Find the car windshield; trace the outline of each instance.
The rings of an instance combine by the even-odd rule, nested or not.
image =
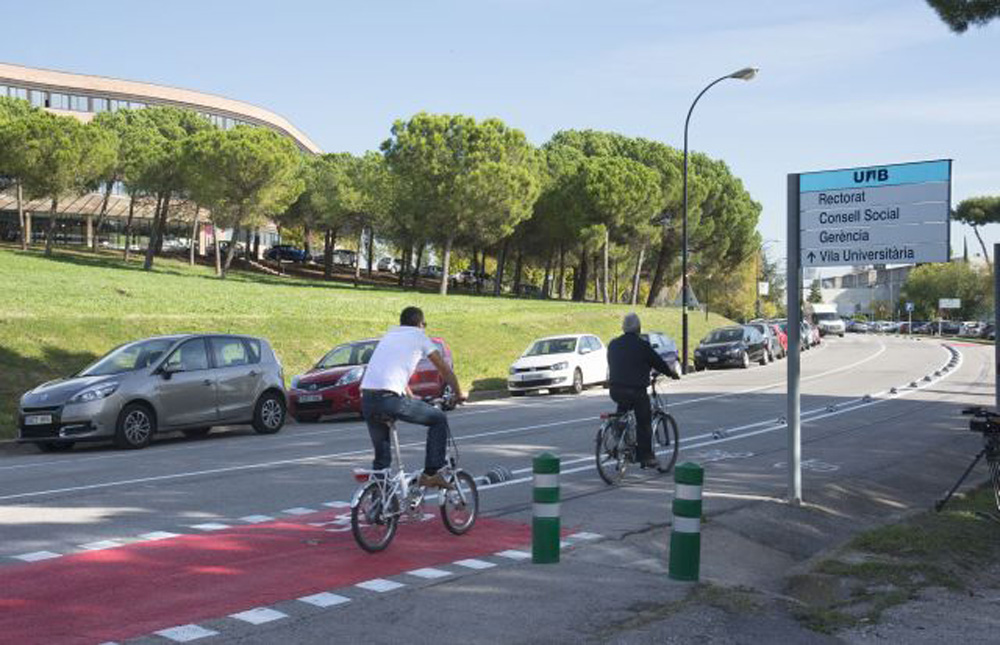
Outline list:
[[[368,363],[378,343],[376,340],[345,344],[336,347],[329,352],[317,363],[316,367],[324,369],[343,366],[358,365],[363,365]]]
[[[134,342],[119,347],[80,372],[77,376],[104,376],[122,373],[146,368],[151,366],[176,342],[177,338],[158,338]]]
[[[577,338],[555,338],[553,339],[546,339],[537,341],[525,352],[524,356],[533,356],[570,353],[576,350]]]
[[[836,313],[828,312],[815,313],[815,318],[819,321],[834,321],[839,320],[839,316]]]
[[[708,344],[720,343],[737,342],[741,341],[743,336],[743,330],[737,328],[735,329],[721,329],[715,330],[709,334],[705,341]]]

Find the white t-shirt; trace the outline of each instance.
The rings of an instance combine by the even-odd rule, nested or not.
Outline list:
[[[361,390],[385,390],[404,395],[410,379],[420,360],[439,350],[437,346],[426,335],[422,328],[410,326],[398,326],[392,328],[382,337],[370,359],[361,383]]]

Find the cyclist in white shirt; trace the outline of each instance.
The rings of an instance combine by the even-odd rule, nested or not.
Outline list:
[[[440,409],[412,397],[408,384],[421,358],[428,358],[440,372],[455,394],[457,403],[465,400],[454,372],[445,361],[436,345],[426,336],[423,311],[416,307],[405,307],[400,316],[400,326],[391,328],[380,340],[368,363],[361,385],[362,413],[366,421],[375,452],[372,469],[379,470],[389,468],[392,460],[389,427],[379,418],[385,416],[428,427],[424,473],[420,479],[420,486],[448,488],[447,480],[439,471],[445,464],[446,446],[449,429],[446,415]]]

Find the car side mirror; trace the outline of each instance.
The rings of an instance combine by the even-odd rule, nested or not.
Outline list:
[[[170,380],[173,374],[182,371],[179,365],[170,365],[164,364],[158,371],[160,376],[165,380]]]
[[[593,350],[587,348],[582,348],[579,350],[579,354],[583,355],[588,353]]]

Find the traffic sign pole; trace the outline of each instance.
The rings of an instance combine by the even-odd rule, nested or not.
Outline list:
[[[995,243],[994,246],[994,305],[995,309],[994,320],[995,325],[994,330],[994,336],[998,326],[1000,326],[1000,282],[997,278],[996,260],[1000,255],[1000,243]],[[1000,372],[1000,345],[994,340],[995,368],[995,403],[997,410],[1000,410],[1000,380],[997,376]]]
[[[787,379],[788,479],[788,501],[796,506],[802,503],[800,397],[800,368],[801,318],[800,304],[802,292],[802,282],[800,262],[800,174],[789,174],[787,184],[788,215],[787,220],[787,254],[786,258],[787,274],[788,349],[787,366]]]

